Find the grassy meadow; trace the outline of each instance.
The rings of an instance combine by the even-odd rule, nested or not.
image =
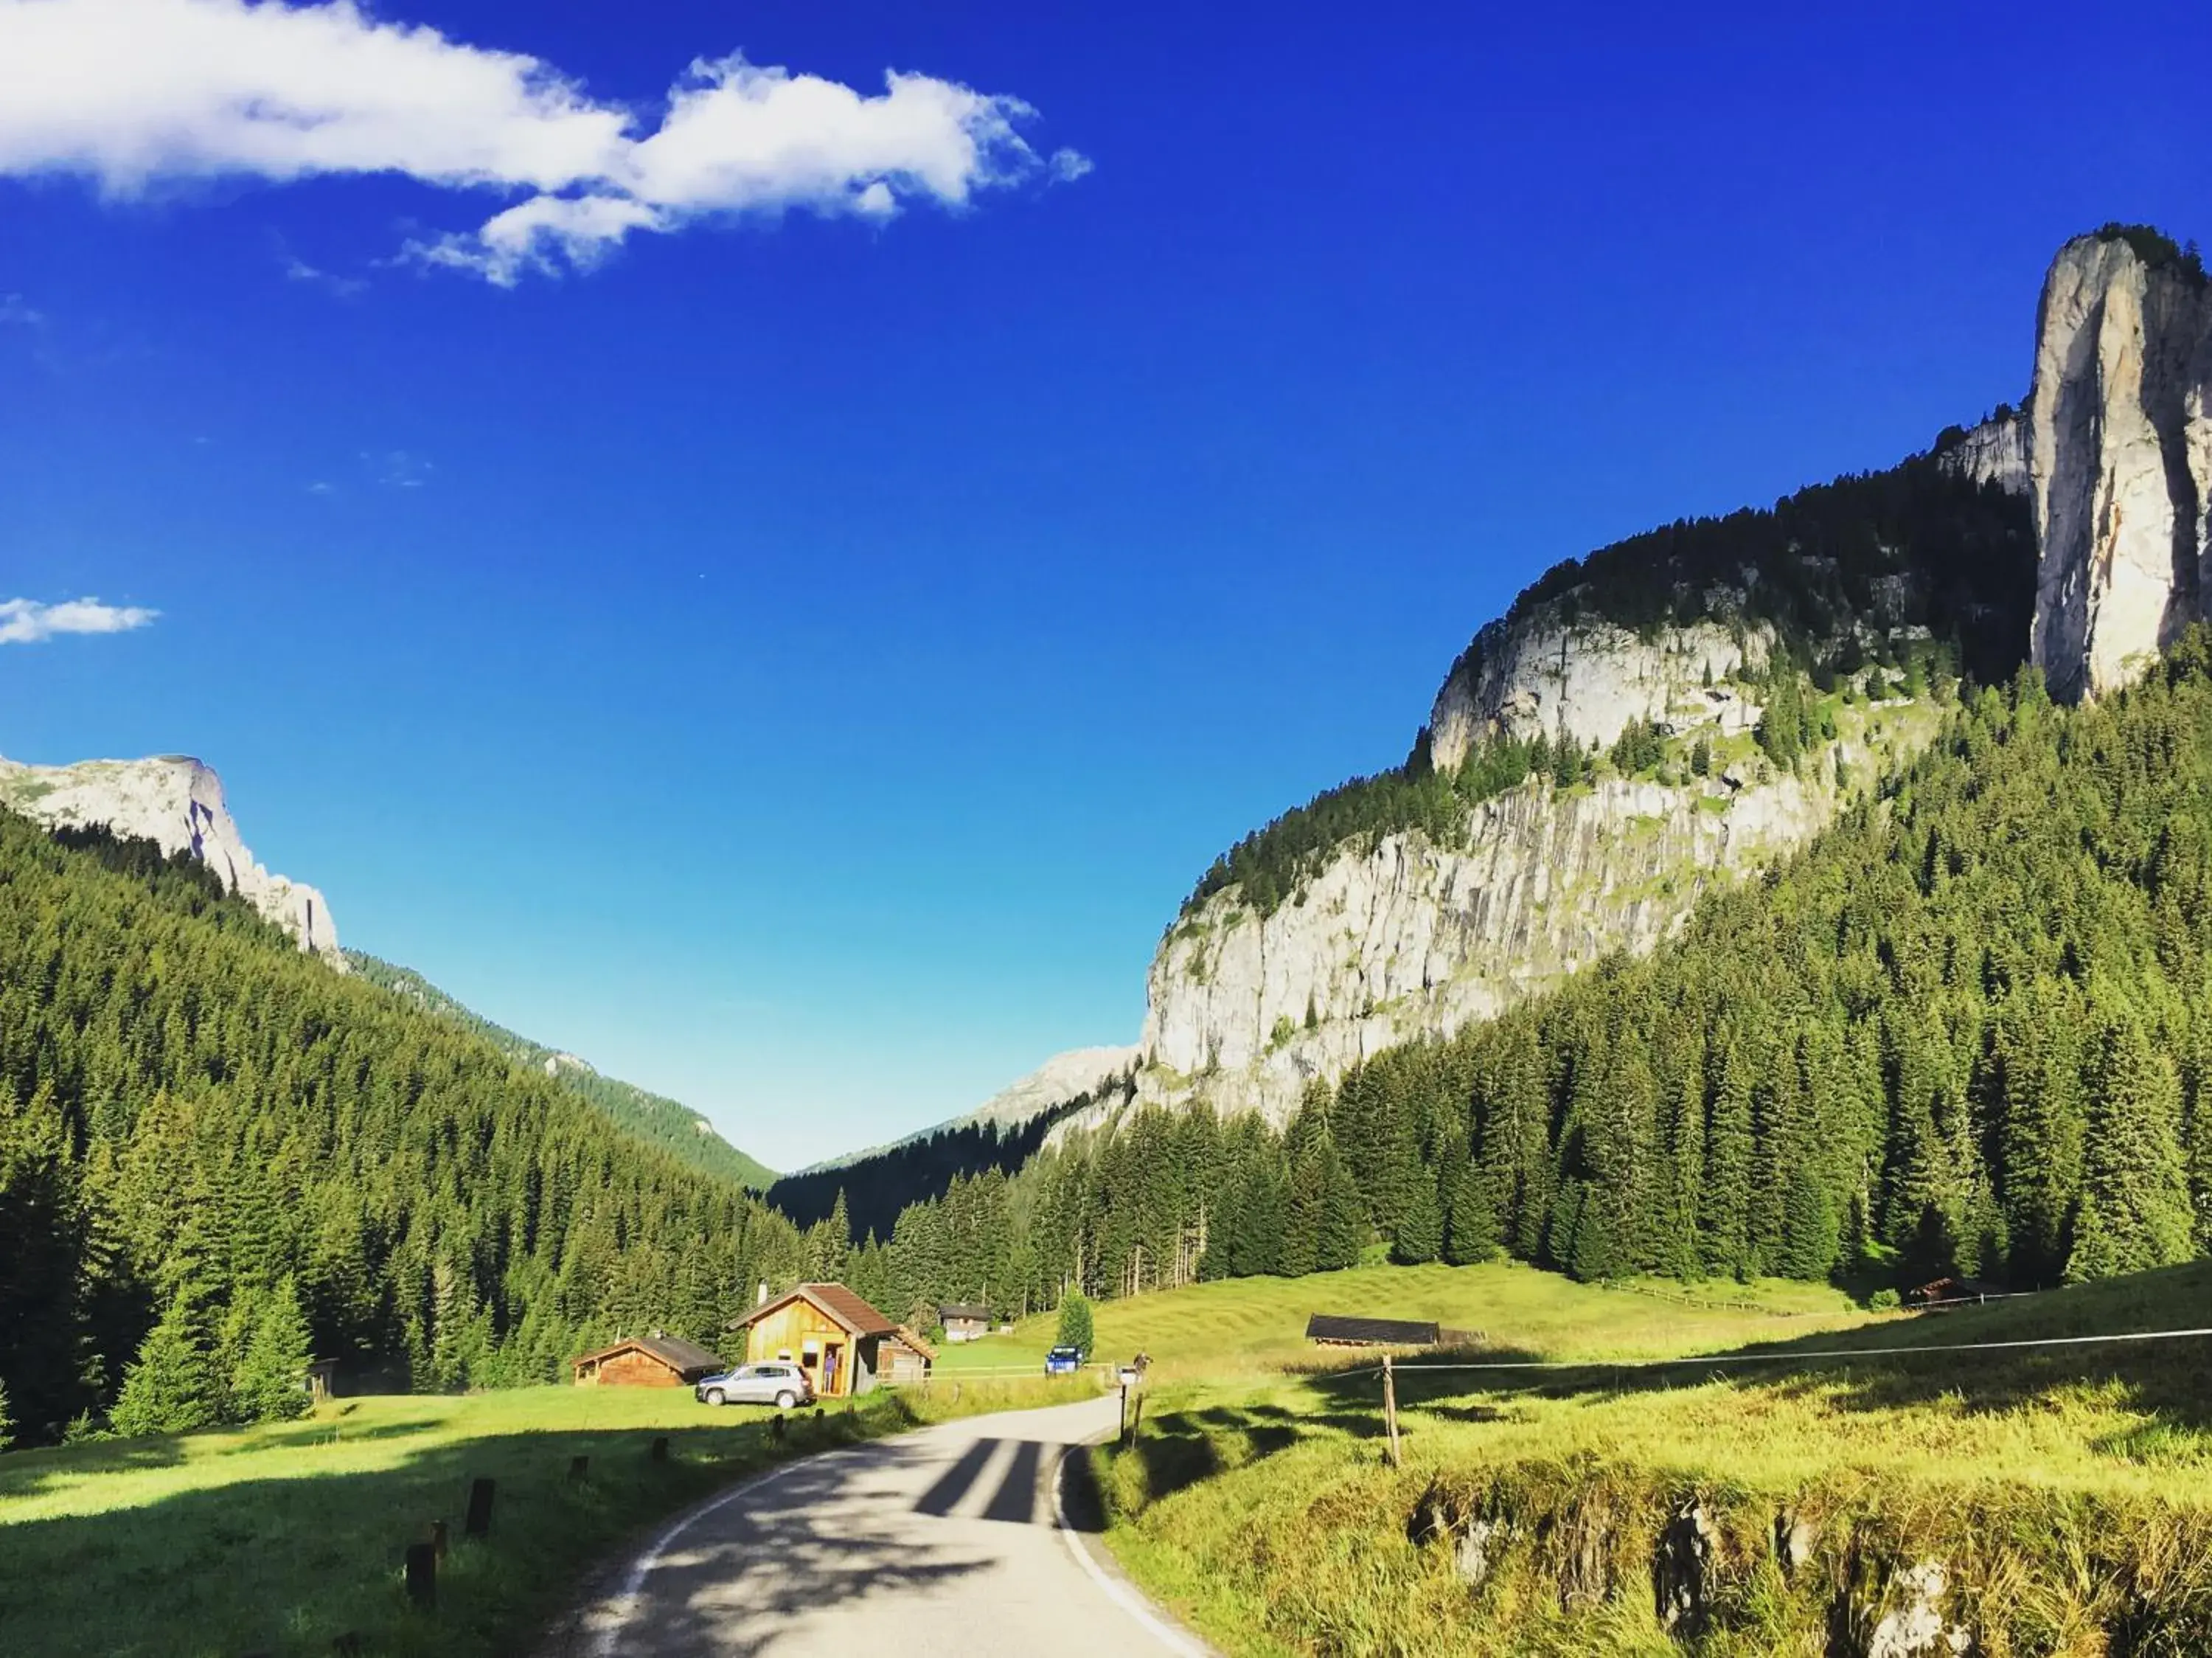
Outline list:
[[[1701,1286],[1690,1292],[1674,1283],[1635,1282],[1600,1290],[1516,1262],[1465,1267],[1370,1265],[1295,1278],[1259,1277],[1218,1282],[1095,1304],[1095,1359],[1122,1362],[1141,1350],[1152,1357],[1156,1384],[1194,1380],[1218,1384],[1267,1378],[1316,1364],[1317,1352],[1303,1333],[1310,1314],[1332,1313],[1433,1321],[1449,1329],[1477,1332],[1492,1344],[1538,1349],[1549,1356],[1632,1360],[1736,1346],[1790,1332],[1847,1328],[1869,1320],[1847,1296],[1829,1288],[1778,1280]],[[940,1347],[936,1372],[949,1376],[1010,1367],[1039,1368],[1056,1332],[1056,1314],[1021,1320],[1012,1334]]]
[[[1037,1380],[910,1390],[793,1418],[784,1442],[772,1440],[767,1410],[702,1407],[685,1389],[539,1387],[460,1396],[400,1396],[331,1401],[307,1419],[234,1431],[21,1452],[0,1456],[0,1654],[114,1654],[119,1658],[239,1658],[254,1653],[328,1655],[341,1636],[357,1635],[363,1655],[460,1655],[526,1653],[595,1568],[653,1522],[720,1486],[784,1458],[957,1414],[1053,1403],[1082,1384]],[[449,1523],[453,1550],[441,1569],[437,1610],[418,1613],[404,1595],[404,1552],[440,1519]],[[498,1481],[491,1535],[481,1543],[461,1537],[468,1483],[482,1475]],[[669,1438],[668,1460],[651,1460],[651,1441]],[[584,1479],[568,1478],[575,1456],[590,1459]]]
[[[1868,1351],[2212,1325],[2212,1265],[2199,1265],[1980,1308],[1873,1320],[1819,1306],[1820,1293],[1756,1288],[1740,1313],[1681,1307],[1504,1267],[1466,1270],[1463,1283],[1506,1289],[1468,1362],[1570,1361],[1559,1369],[1400,1371],[1404,1466],[1387,1466],[1374,1358],[1346,1356],[1336,1370],[1162,1380],[1135,1445],[1103,1460],[1112,1545],[1131,1572],[1228,1653],[1823,1654],[1863,1652],[1882,1619],[1909,1615],[1909,1568],[1935,1561],[1945,1572],[1935,1612],[1981,1654],[2185,1655],[2212,1651],[2212,1340],[1899,1356]],[[1705,1539],[1697,1610],[1670,1631],[1662,1624],[1655,1572],[1669,1527],[1693,1509]],[[1179,1329],[1184,1313],[1129,1303],[1121,1316],[1155,1330]],[[1628,1361],[1725,1353],[1759,1362],[1628,1368]]]

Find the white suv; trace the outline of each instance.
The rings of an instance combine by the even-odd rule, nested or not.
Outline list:
[[[695,1387],[695,1398],[709,1405],[741,1403],[772,1404],[786,1411],[812,1401],[815,1393],[811,1381],[799,1366],[787,1362],[772,1362],[741,1366],[701,1380]]]

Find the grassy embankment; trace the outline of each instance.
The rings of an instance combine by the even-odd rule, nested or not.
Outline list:
[[[796,1417],[782,1445],[771,1440],[766,1411],[699,1406],[687,1391],[544,1387],[457,1397],[395,1397],[336,1401],[301,1422],[231,1431],[0,1455],[0,1653],[228,1658],[255,1653],[328,1655],[339,1636],[358,1634],[363,1653],[439,1658],[526,1652],[595,1566],[653,1521],[744,1474],[787,1457],[954,1415],[1055,1402],[1073,1387],[1037,1380],[963,1385],[871,1397],[853,1411]],[[403,1552],[443,1518],[453,1535],[434,1613],[411,1610],[403,1592]],[[461,1538],[468,1481],[481,1475],[498,1481],[491,1537],[481,1543]],[[652,1438],[669,1437],[668,1460],[649,1460]],[[574,1456],[590,1458],[584,1480],[568,1478]]]
[[[1947,1314],[1869,1320],[1824,1291],[1760,1285],[1736,1312],[1587,1288],[1521,1268],[1436,1269],[1207,1286],[1100,1308],[1101,1351],[1144,1344],[1160,1361],[1139,1442],[1104,1463],[1114,1548],[1135,1576],[1230,1653],[1860,1654],[1884,1617],[1910,1617],[1915,1565],[1942,1567],[1930,1612],[1984,1654],[2178,1655],[2212,1652],[2212,1341],[1830,1359],[1815,1354],[2212,1325],[2212,1264]],[[1295,1337],[1306,1309],[1426,1318],[1484,1332],[1477,1361],[1569,1361],[1589,1368],[1401,1374],[1405,1466],[1383,1463],[1378,1377],[1322,1374]],[[1672,1631],[1661,1622],[1659,1569],[1670,1521],[1692,1588]],[[1628,1368],[1632,1360],[1750,1351],[1776,1353],[1771,1364]]]

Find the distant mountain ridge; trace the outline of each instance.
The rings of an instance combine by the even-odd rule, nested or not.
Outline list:
[[[538,1070],[594,1105],[623,1130],[659,1147],[695,1168],[763,1192],[779,1179],[775,1171],[726,1142],[705,1118],[678,1101],[602,1074],[576,1055],[544,1045],[484,1018],[414,971],[358,950],[347,950],[344,958],[354,972],[368,982],[408,999],[432,1013],[481,1035],[521,1063]]]

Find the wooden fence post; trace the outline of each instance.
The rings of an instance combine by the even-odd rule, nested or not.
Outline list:
[[[449,1533],[447,1522],[441,1519],[432,1523],[430,1542],[435,1557],[441,1560],[446,1558],[449,1551]]]
[[[571,1458],[568,1464],[568,1478],[572,1483],[583,1482],[588,1476],[589,1455],[575,1455]]]
[[[405,1584],[409,1600],[416,1608],[427,1610],[434,1607],[436,1601],[436,1558],[433,1544],[425,1543],[407,1545],[405,1555]]]
[[[665,1463],[668,1460],[669,1448],[669,1438],[665,1436],[659,1436],[652,1440],[649,1454],[650,1460],[658,1463]]]
[[[773,1441],[780,1444],[785,1439],[787,1429],[786,1416],[781,1412],[770,1419],[770,1435]]]
[[[1386,1353],[1382,1359],[1383,1405],[1388,1460],[1393,1468],[1402,1466],[1392,1355]]]
[[[465,1521],[465,1535],[474,1538],[488,1537],[490,1527],[495,1486],[495,1479],[479,1477],[471,1482]]]

